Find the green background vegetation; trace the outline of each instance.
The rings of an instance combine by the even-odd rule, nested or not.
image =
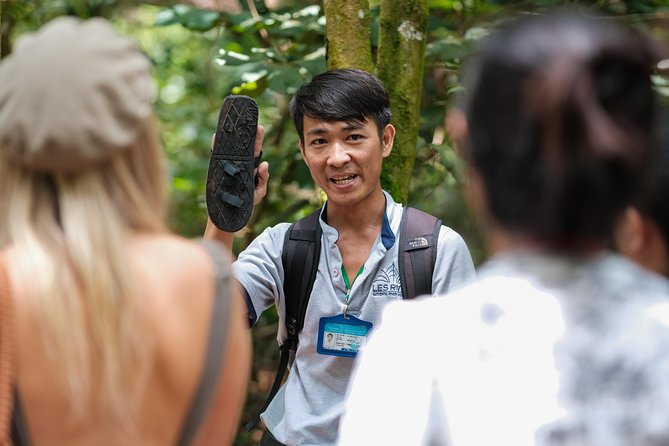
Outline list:
[[[0,0],[0,56],[7,56],[17,37],[59,15],[98,16],[109,18],[119,30],[137,39],[153,63],[158,92],[155,104],[162,140],[169,160],[171,202],[170,225],[175,232],[188,237],[200,237],[206,221],[204,189],[211,137],[216,128],[218,111],[224,97],[229,94],[244,94],[255,98],[260,107],[260,123],[265,126],[264,159],[270,162],[270,184],[267,197],[256,209],[249,225],[236,240],[235,250],[240,250],[262,230],[279,222],[292,221],[307,214],[322,202],[323,196],[315,190],[308,171],[301,160],[297,146],[298,139],[287,112],[288,101],[298,86],[326,69],[326,24],[323,5],[317,2],[283,0],[270,8],[261,0],[239,0],[239,12],[212,11],[174,2],[111,0],[58,0],[24,1]],[[419,118],[417,124],[418,138],[413,170],[404,174],[410,181],[408,203],[438,216],[464,236],[478,264],[486,257],[480,230],[464,204],[462,193],[463,168],[445,129],[445,114],[459,88],[458,68],[473,46],[494,24],[510,15],[536,13],[547,7],[578,5],[595,7],[612,20],[620,20],[642,29],[663,42],[669,39],[669,0],[606,0],[583,2],[548,0],[535,1],[423,0],[428,9],[428,15]],[[254,329],[254,368],[244,419],[248,420],[261,405],[273,377],[277,354],[275,312],[267,311]],[[370,2],[370,41],[372,57],[376,56],[379,42],[380,0]],[[244,445],[257,443],[258,432],[248,433],[241,431],[235,444]],[[655,79],[659,90],[666,94],[667,82],[659,74]],[[390,187],[402,178],[390,176],[384,177],[384,185]]]

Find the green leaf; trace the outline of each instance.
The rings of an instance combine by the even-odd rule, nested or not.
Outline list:
[[[220,65],[226,65],[235,66],[244,64],[248,63],[252,59],[249,55],[230,50],[220,49],[219,52],[219,57],[216,58],[216,62]]]
[[[178,23],[178,16],[176,12],[173,8],[168,8],[170,9],[165,9],[158,12],[155,17],[154,24],[156,26],[167,26]]]
[[[190,191],[194,189],[195,184],[192,180],[187,178],[175,177],[172,182],[173,187],[177,190],[180,191],[186,192]]]
[[[236,24],[233,28],[235,32],[242,33],[256,30],[265,27],[263,22],[263,26],[259,26],[261,19],[252,17],[250,17],[241,22]]]
[[[250,72],[242,74],[242,78],[243,82],[247,83],[256,82],[260,80],[262,78],[268,74],[267,70],[259,70],[261,71],[254,72]]]
[[[426,45],[425,54],[425,59],[430,60],[451,61],[457,59],[462,59],[466,57],[470,50],[470,45],[468,41],[463,42],[462,40],[452,36],[447,36],[446,38],[434,40]]]
[[[478,27],[472,27],[467,30],[465,34],[465,39],[468,40],[477,41],[481,39],[486,36],[487,36],[488,32],[488,28]]]
[[[428,0],[428,8],[430,9],[434,9],[453,10],[454,8],[454,3],[456,3],[452,0]]]
[[[301,22],[297,20],[286,20],[280,24],[279,28],[283,31],[299,32],[304,30],[305,29],[305,25]]]
[[[234,66],[223,66],[220,68],[221,74],[221,78],[225,81],[222,89],[224,94],[235,90],[239,92],[247,88],[247,84],[255,83],[259,85],[261,80],[265,78],[268,74],[267,65],[262,62],[251,62],[245,64]],[[258,89],[258,85],[248,85],[248,88]]]
[[[295,61],[296,65],[303,67],[309,72],[312,76],[324,72],[326,69],[326,62],[325,58],[326,52],[325,47],[320,47],[315,51],[306,55],[301,61]]]
[[[184,5],[178,5],[158,12],[154,22],[156,26],[165,26],[178,23],[186,28],[199,31],[205,31],[214,27],[220,18],[220,14],[218,12],[196,8]]]
[[[291,15],[295,18],[304,17],[316,17],[320,15],[321,15],[321,7],[318,5],[310,5],[296,12]]]
[[[191,29],[203,31],[211,29],[215,26],[219,16],[218,12],[192,8],[192,9],[185,14],[181,16],[181,22],[184,27]]]
[[[300,74],[299,69],[294,66],[289,65],[285,66],[281,66],[271,72],[268,77],[268,87],[272,90],[282,94],[294,94],[300,86],[304,83],[304,79]]]

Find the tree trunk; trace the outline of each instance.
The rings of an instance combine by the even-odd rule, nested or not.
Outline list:
[[[392,122],[397,131],[393,151],[385,161],[382,176],[382,185],[398,201],[407,203],[412,173],[415,160],[420,112],[420,99],[423,85],[424,57],[426,39],[428,12],[427,0],[381,0],[379,46],[377,60],[377,73],[389,91],[393,114]]]
[[[327,56],[327,70],[342,68],[358,68],[369,72],[373,71],[370,40],[371,34],[371,24],[368,0],[323,0],[326,22]]]
[[[0,0],[0,59],[8,56],[11,51],[11,44],[10,39],[15,22],[10,12],[11,5],[9,4],[9,0]]]

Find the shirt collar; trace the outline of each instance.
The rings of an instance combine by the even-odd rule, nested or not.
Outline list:
[[[386,250],[390,250],[393,246],[396,240],[396,236],[392,229],[390,222],[392,219],[392,214],[389,219],[389,213],[396,211],[395,203],[391,195],[387,192],[383,191],[385,198],[385,210],[383,218],[381,234],[381,241]],[[320,216],[321,221],[329,227],[327,220],[327,201],[322,208]]]

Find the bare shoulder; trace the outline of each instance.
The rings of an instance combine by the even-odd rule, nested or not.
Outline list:
[[[131,250],[137,255],[141,257],[147,256],[150,261],[152,256],[161,259],[167,265],[172,264],[179,266],[192,261],[201,262],[207,262],[208,258],[207,253],[198,242],[179,236],[171,234],[162,234],[158,235],[139,235],[134,237],[131,244]]]
[[[178,236],[161,234],[163,235],[140,236],[133,238],[130,250],[133,263],[142,292],[147,316],[154,333],[155,361],[161,377],[159,381],[173,383],[174,388],[182,388],[180,383],[194,383],[194,377],[198,374],[204,357],[215,290],[215,284],[212,261],[205,249],[198,243]]]
[[[170,282],[171,287],[186,286],[192,291],[200,283],[213,275],[213,267],[211,257],[200,243],[179,236],[169,235],[138,236],[133,240],[131,248],[133,260],[141,276],[147,274],[147,279],[158,278],[162,282]]]
[[[139,237],[133,241],[131,251],[132,260],[146,303],[155,319],[156,329],[161,331],[165,326],[165,319],[171,319],[171,326],[184,324],[184,332],[188,332],[187,325],[206,325],[213,303],[216,286],[214,267],[211,257],[200,243],[174,235],[158,235],[160,236]]]

